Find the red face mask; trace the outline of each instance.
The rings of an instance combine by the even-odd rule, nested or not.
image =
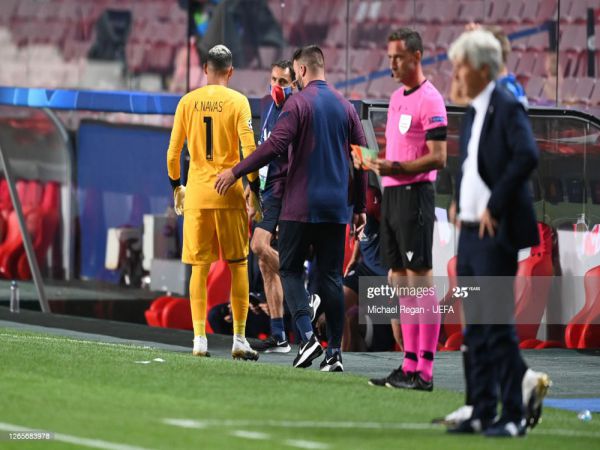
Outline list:
[[[271,88],[271,96],[276,105],[279,106],[283,104],[285,100],[291,93],[291,87],[282,88],[281,86],[277,85],[272,85]]]

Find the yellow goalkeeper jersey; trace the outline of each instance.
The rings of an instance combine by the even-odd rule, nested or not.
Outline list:
[[[252,127],[250,106],[247,98],[239,92],[220,85],[207,85],[191,92],[182,97],[177,107],[167,155],[168,176],[173,180],[180,179],[180,157],[183,145],[186,138],[190,157],[190,166],[186,186],[185,209],[232,209],[245,208],[245,202],[242,181],[238,180],[229,190],[225,196],[220,196],[214,188],[217,174],[233,167],[240,161],[239,146],[241,142],[243,156],[247,158],[256,148]],[[255,171],[246,177],[253,182],[258,175]]]

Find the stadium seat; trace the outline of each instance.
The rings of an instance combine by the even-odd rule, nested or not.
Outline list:
[[[464,26],[453,26],[449,25],[441,28],[437,38],[436,47],[438,52],[443,52],[447,51],[450,45],[464,30]]]
[[[453,256],[447,263],[447,270],[449,283],[449,287],[448,291],[440,303],[453,306],[453,312],[446,313],[442,319],[442,329],[445,340],[443,349],[447,351],[454,351],[459,350],[462,343],[462,324],[461,320],[462,310],[462,305],[460,300],[457,301],[452,295],[453,290],[457,285],[457,256]]]
[[[0,246],[0,275],[4,278],[14,279],[18,277],[17,270],[18,260],[24,252],[22,237],[16,212],[13,210],[8,216],[6,237],[4,241]],[[40,214],[38,207],[41,200],[42,187],[38,181],[19,181],[17,184],[17,189],[28,231],[32,234],[40,219]]]
[[[163,327],[167,328],[191,330],[193,329],[190,305],[189,299],[183,298],[172,298],[170,302],[166,303],[162,310],[161,319]],[[213,332],[207,322],[207,332]]]
[[[207,304],[207,311],[211,309],[214,306],[223,303],[228,302],[230,298],[231,284],[231,274],[226,262],[222,260],[219,260],[212,264],[208,277],[207,284],[207,295],[208,299]]]
[[[16,9],[17,4],[18,6],[18,0],[3,0],[0,4],[0,24],[3,25],[9,24],[10,19],[14,16]]]
[[[548,20],[556,20],[557,14],[558,2],[555,0],[539,0],[539,6],[536,13],[531,17],[533,23],[540,23],[544,22]],[[529,11],[533,12],[533,10],[527,10],[527,4],[536,3],[532,1],[528,0],[523,3],[525,3],[525,7],[523,11],[524,18],[529,18]]]
[[[577,89],[578,80],[574,78],[564,78],[561,85],[559,89],[559,102],[571,103],[569,104],[575,103],[575,93]]]
[[[46,184],[38,213],[29,218],[33,249],[37,259],[38,264],[42,266],[46,255],[49,248],[53,242],[60,222],[60,185],[55,182],[50,182]],[[29,264],[25,253],[22,253],[17,262],[16,273],[18,279],[31,279],[31,274]]]
[[[345,45],[346,39],[346,25],[341,23],[336,23],[331,25],[330,24],[327,34],[327,36],[324,42],[324,47],[341,47]]]
[[[535,76],[528,79],[526,86],[526,92],[529,99],[533,103],[537,102],[541,98],[545,81],[545,79],[539,76]]]
[[[546,341],[542,341],[538,343],[535,347],[536,351],[537,350],[552,348],[565,348],[565,346],[562,342],[550,340]]]
[[[526,47],[528,51],[547,51],[549,48],[549,37],[548,32],[542,31],[530,36],[527,40]]]
[[[586,27],[582,25],[567,25],[561,28],[560,47],[561,51],[568,51],[583,52],[587,47]]]
[[[474,22],[478,23],[482,23],[484,19],[486,13],[485,6],[486,2],[464,1],[460,3],[460,15],[455,19],[459,22],[466,23]],[[450,7],[450,5],[454,5],[458,2],[443,2],[448,6],[444,9],[446,10],[442,9],[441,15],[448,14],[452,14],[455,12]],[[456,20],[448,20],[453,22]]]
[[[534,349],[539,345],[543,342],[542,341],[538,339],[534,338],[530,338],[528,339],[522,340],[519,344],[519,348],[522,349]]]
[[[521,24],[521,16],[523,9],[523,0],[510,0],[508,7],[506,11],[506,15],[504,19],[499,20],[500,23],[504,22],[506,23]]]
[[[517,328],[517,333],[521,341],[536,338],[543,314],[546,308],[552,283],[553,270],[552,257],[552,248],[553,232],[550,226],[543,223],[538,223],[538,230],[540,238],[540,244],[532,248],[529,257],[519,263],[515,285],[515,313]]]
[[[443,0],[431,0],[427,2],[417,2],[417,16],[419,20],[428,24],[435,23],[441,24],[444,23],[452,23],[460,19],[465,19],[460,15],[462,6],[460,2],[450,2]]]
[[[485,23],[499,23],[505,21],[507,16],[508,9],[511,2],[507,0],[496,0],[489,3],[487,10],[485,12]],[[519,3],[517,2],[512,2],[513,3]]]
[[[565,330],[565,341],[567,348],[579,348],[581,336],[583,335],[584,327],[587,323],[587,319],[592,311],[595,310],[600,303],[600,266],[596,266],[586,272],[584,277],[585,303],[581,310],[572,317]]]
[[[389,98],[392,93],[399,87],[398,83],[395,80],[388,76],[384,76],[379,78],[378,78],[371,81],[367,89],[367,93],[368,97],[373,98]]]
[[[169,328],[192,329],[191,313],[188,299],[184,298],[168,296],[164,296],[156,299],[151,305],[149,309],[145,311],[145,315],[148,325],[153,326]],[[229,269],[225,261],[220,260],[212,264],[207,281],[207,311],[219,304],[229,301],[231,285],[231,278]],[[207,321],[206,325],[207,333],[213,333]]]
[[[600,106],[600,83],[598,82],[597,81],[595,87],[593,91],[589,102],[591,106]]]
[[[450,335],[447,339],[444,345],[441,349],[443,351],[459,351],[463,343],[463,334],[461,330],[460,332],[456,332]]]
[[[583,77],[578,80],[577,87],[574,94],[573,99],[573,103],[589,105],[591,104],[592,94],[596,84],[596,79],[589,77]]]
[[[587,8],[598,8],[598,3],[594,0],[570,0],[564,1],[561,7],[561,16],[560,18],[561,22],[572,23],[579,23],[584,24],[587,18]]]
[[[147,324],[152,327],[162,327],[162,311],[166,304],[170,302],[173,297],[169,296],[163,296],[156,299],[151,303],[150,308],[145,311],[145,316]]]

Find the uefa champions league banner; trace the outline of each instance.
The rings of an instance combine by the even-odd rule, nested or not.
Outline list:
[[[139,114],[161,114],[170,115],[174,114],[181,95],[124,91],[104,91],[82,90],[52,89],[0,86],[0,104],[18,106],[71,110],[81,110],[111,112],[121,112]]]

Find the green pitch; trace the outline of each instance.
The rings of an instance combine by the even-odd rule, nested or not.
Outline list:
[[[271,365],[212,358],[195,358],[190,355],[142,347],[77,340],[0,328],[0,447],[15,449],[100,448],[130,450],[137,448],[160,449],[214,448],[219,449],[380,449],[477,449],[498,448],[533,449],[596,448],[600,438],[600,421],[597,416],[589,423],[578,422],[575,413],[546,409],[541,423],[527,438],[497,441],[478,436],[457,437],[445,435],[443,428],[429,425],[431,418],[447,413],[461,404],[461,394],[436,389],[433,393],[407,392],[368,386],[365,378],[348,374],[320,373],[313,369],[301,370]],[[56,433],[56,440],[18,442],[8,440],[8,431],[14,426]]]

